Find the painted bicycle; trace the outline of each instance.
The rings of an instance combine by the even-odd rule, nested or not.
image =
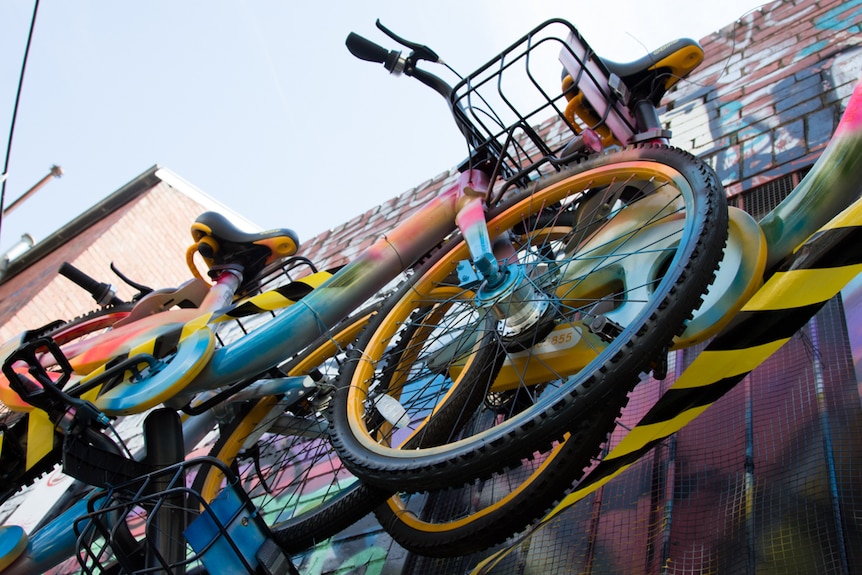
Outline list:
[[[453,348],[442,316],[461,304],[464,313],[453,315],[452,325],[477,325],[461,318],[473,313],[469,288],[484,287],[453,259],[430,263],[425,276],[416,277],[389,301],[358,344],[355,361],[347,365],[336,400],[345,402],[332,430],[343,457],[364,480],[403,492],[376,511],[381,524],[406,548],[427,555],[462,555],[500,542],[551,501],[562,497],[582,474],[588,452],[594,456],[626,400],[626,384],[586,380],[603,398],[586,409],[565,410],[578,402],[579,371],[558,367],[581,352],[583,332],[570,336],[564,321],[534,332],[527,354],[519,341],[512,345],[498,322],[496,350],[504,356],[499,373],[473,419],[463,428],[454,425],[459,441],[450,441],[443,447],[461,446],[456,466],[476,459],[507,458],[507,450],[523,436],[535,452],[504,476],[480,475],[483,479],[460,489],[408,495],[423,488],[409,485],[409,474],[399,474],[399,465],[414,453],[402,450],[395,421],[384,422],[366,407],[382,390],[434,386],[438,376],[439,357]],[[694,417],[776,349],[828,299],[860,271],[858,242],[854,245],[859,218],[859,129],[860,91],[858,87],[829,146],[792,195],[759,222],[741,210],[729,208],[727,246],[716,277],[699,308],[667,349],[679,349],[714,337],[710,346],[619,448],[613,451],[562,504],[571,503],[625,468],[663,438]],[[536,30],[455,86],[451,101],[472,111],[477,124],[500,140],[534,143],[537,138],[523,125],[498,121],[518,97],[505,93],[513,75],[527,73],[533,86],[542,85],[528,60],[541,50],[543,39]],[[561,206],[540,215],[526,216],[509,234],[521,262],[532,249],[538,284],[567,265],[565,248],[592,245],[598,258],[617,249],[614,240],[586,228],[567,227],[574,217]],[[680,80],[686,66],[699,62],[699,47],[682,40],[633,64],[603,63],[616,96],[638,110],[639,121],[655,111],[638,90],[656,89]],[[566,93],[573,66],[565,49],[559,52],[565,69],[563,86],[566,108],[559,113],[565,126],[578,118],[612,117],[605,107],[582,107],[590,87]],[[602,300],[597,322],[614,321],[632,292]],[[638,138],[606,127],[598,134],[605,145],[630,143]],[[508,435],[488,435],[476,454],[460,436],[477,437],[488,428],[505,429]],[[561,292],[575,294],[599,278],[588,273]],[[427,289],[451,288],[452,298],[441,301]],[[644,73],[649,68],[667,73],[664,83]],[[388,54],[384,65],[398,71],[397,59]],[[659,379],[664,368],[659,360],[650,366]],[[498,256],[504,262],[511,248],[507,240]],[[530,410],[538,404],[546,407],[536,419]],[[440,472],[435,461],[426,470],[431,477]],[[609,270],[601,266],[590,270],[601,275]],[[604,191],[597,177],[590,185]],[[663,134],[654,122],[652,135]],[[405,74],[416,64],[405,63]],[[518,465],[514,456],[506,464]]]
[[[3,431],[2,469],[6,479],[4,500],[19,486],[31,482],[62,459],[64,472],[79,479],[28,539],[19,529],[3,528],[4,572],[41,572],[73,555],[83,540],[98,547],[98,558],[132,557],[143,560],[142,549],[155,548],[147,540],[164,531],[180,533],[191,516],[167,529],[165,521],[147,521],[147,514],[129,502],[142,500],[141,493],[128,494],[123,486],[150,485],[164,466],[179,462],[187,451],[192,455],[182,476],[199,481],[217,474],[222,486],[247,496],[239,480],[226,481],[223,466],[198,464],[197,456],[218,439],[219,430],[230,430],[248,421],[244,416],[258,403],[282,405],[287,412],[280,419],[270,418],[267,423],[295,436],[293,443],[279,442],[287,457],[313,464],[321,443],[308,437],[318,418],[311,406],[315,400],[313,390],[326,387],[328,366],[343,343],[353,340],[366,319],[361,313],[346,324],[342,333],[333,332],[300,355],[248,382],[241,382],[220,396],[214,392],[197,395],[195,403],[153,410],[143,422],[144,449],[127,448],[129,426],[118,417],[105,418],[75,397],[81,390],[63,387],[65,353],[76,354],[94,344],[136,346],[131,353],[117,353],[115,364],[95,375],[96,385],[82,392],[82,399],[122,382],[111,368],[129,359],[145,368],[179,337],[177,318],[204,316],[206,296],[214,291],[199,276],[176,289],[153,290],[130,281],[141,292],[129,304],[113,297],[108,284],[100,283],[65,263],[59,270],[108,306],[68,323],[25,334],[27,342],[21,349],[40,362],[35,374],[20,362],[8,370],[25,371],[37,381],[46,376],[63,388],[52,401],[36,395],[35,405],[26,402],[7,385],[0,393],[18,418],[13,424],[7,416]],[[193,225],[193,237],[221,253],[209,259],[211,267],[226,266],[236,270],[241,259],[253,276],[240,284],[236,302],[210,319],[218,346],[243,335],[302,297],[332,273],[318,270],[305,258],[272,254],[273,237],[279,242],[296,242],[291,231],[277,230],[261,234],[244,234],[217,213],[206,213]],[[265,496],[280,501],[281,530],[298,549],[322,534],[298,528],[300,505],[309,505],[302,486],[310,479],[308,470],[274,486]],[[112,511],[125,504],[124,518],[132,525],[147,524],[145,531],[116,528],[112,535],[121,540],[120,555],[107,554],[97,541],[91,540],[92,530],[74,531],[75,520],[83,516],[106,521],[101,505],[92,507],[94,501],[110,501]],[[179,566],[196,562],[201,553],[187,552],[187,540],[176,537],[173,550],[161,545],[169,560],[157,555],[141,568]],[[253,453],[233,454],[231,472],[263,474],[269,471]],[[48,410],[57,410],[64,400],[69,402],[66,428],[55,430]],[[196,483],[187,487],[188,504],[217,499],[211,492],[205,501]],[[145,317],[150,336],[158,332],[157,340],[140,345],[147,338],[138,329]],[[159,503],[159,492],[146,491],[145,501]],[[100,491],[87,494],[90,485],[108,488],[109,496]],[[141,418],[132,421],[132,433],[140,435]],[[94,556],[91,549],[81,549],[77,557]],[[123,344],[107,335],[128,337]],[[251,258],[237,254],[250,250],[256,254]],[[27,393],[38,394],[42,391],[34,386]],[[325,529],[338,530],[345,525],[341,523]],[[303,279],[290,281],[298,273]],[[184,413],[182,424],[176,413]]]
[[[282,230],[250,238],[208,216],[193,228],[197,251],[208,261],[213,282],[192,296],[143,296],[112,329],[83,340],[77,323],[27,335],[4,348],[9,403],[27,413],[51,441],[42,457],[55,453],[58,440],[70,471],[90,484],[111,486],[141,471],[108,435],[112,419],[162,406],[199,417],[225,414],[213,456],[237,469],[247,491],[267,496],[321,480],[325,474],[309,475],[312,459],[285,453],[284,440],[319,444],[348,477],[336,486],[340,473],[326,473],[320,497],[286,509],[257,504],[276,541],[286,548],[327,532],[319,526],[348,519],[389,498],[387,530],[400,523],[424,533],[484,532],[488,520],[500,525],[489,536],[496,540],[517,530],[561,496],[547,482],[570,485],[596,453],[642,371],[663,372],[666,349],[709,337],[743,297],[701,306],[703,294],[715,276],[728,232],[728,214],[723,191],[711,169],[689,154],[669,147],[656,110],[663,94],[698,64],[703,54],[693,41],[670,43],[639,62],[613,67],[597,58],[570,24],[556,19],[538,27],[453,88],[417,65],[439,61],[433,50],[381,30],[412,51],[405,57],[352,34],[347,46],[358,56],[419,80],[445,97],[470,151],[455,182],[327,281],[312,281],[314,288],[256,329],[218,345],[215,326],[239,315],[286,306],[278,289],[230,304],[267,261],[295,253],[297,238]],[[415,522],[401,510],[403,491],[429,491],[471,484],[531,459],[538,461],[512,493],[473,513]],[[197,474],[194,485],[205,501],[213,500],[225,484],[223,472]],[[407,281],[370,316],[357,310],[406,270]],[[302,377],[343,352],[348,356],[337,380]],[[565,132],[550,138],[533,127],[549,113],[563,117]],[[10,572],[31,572],[45,550],[30,549],[27,567],[9,566]],[[525,100],[507,90],[512,76],[532,90]],[[163,446],[177,460],[186,447]],[[526,501],[537,502],[529,517],[520,512]],[[347,345],[368,322],[363,335],[350,350]],[[166,309],[189,298],[191,308]]]

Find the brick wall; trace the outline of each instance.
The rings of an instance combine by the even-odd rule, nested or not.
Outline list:
[[[683,83],[667,98],[664,118],[674,133],[674,143],[706,159],[719,174],[730,196],[812,163],[827,142],[840,116],[841,105],[859,77],[862,9],[858,1],[845,2],[802,0],[773,2],[701,40],[706,56],[705,62],[689,82]]]
[[[846,2],[831,0],[783,0],[767,4],[700,40],[705,52],[705,61],[686,82],[680,83],[666,98],[662,118],[673,133],[672,143],[705,159],[717,171],[730,197],[814,162],[831,135],[845,101],[862,68],[862,4],[857,0]],[[453,183],[457,173],[454,169],[426,181],[388,201],[304,243],[302,253],[326,267],[346,263],[381,234],[414,212],[424,201]],[[539,128],[552,136],[560,132],[554,120]]]
[[[98,280],[111,283],[117,287],[119,297],[129,299],[135,291],[121,282],[108,267],[111,261],[128,277],[145,285],[156,287],[174,286],[190,278],[184,255],[191,240],[189,229],[191,223],[207,206],[164,183],[160,184],[129,202],[68,241],[34,265],[0,285],[0,341],[5,341],[24,330],[36,328],[56,319],[72,319],[98,306],[88,294],[57,273],[60,264],[66,260]]]
[[[370,245],[384,232],[396,226],[437,194],[453,184],[459,173],[453,168],[450,172],[444,172],[340,225],[303,242],[300,253],[311,259],[322,269],[345,264]]]

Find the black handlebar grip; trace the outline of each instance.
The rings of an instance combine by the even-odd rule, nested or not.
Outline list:
[[[63,262],[59,269],[59,273],[81,287],[86,291],[93,294],[101,290],[101,283],[86,274],[77,268],[67,262]]]
[[[59,269],[59,273],[73,282],[92,295],[95,301],[101,305],[115,305],[124,302],[115,296],[115,292],[110,284],[99,282],[67,262],[63,262]]]
[[[385,63],[389,55],[389,51],[385,48],[355,33],[351,32],[348,36],[345,43],[349,51],[357,58],[367,61],[379,63]]]

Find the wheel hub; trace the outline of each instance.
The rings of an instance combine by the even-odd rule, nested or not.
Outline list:
[[[490,287],[485,283],[478,289],[475,302],[478,307],[488,309],[497,320],[497,332],[504,338],[514,338],[520,335],[537,324],[542,317],[546,315],[551,305],[548,295],[537,288],[525,275],[521,267],[509,266],[506,270],[504,279],[498,286]]]

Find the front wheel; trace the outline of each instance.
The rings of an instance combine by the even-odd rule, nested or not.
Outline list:
[[[509,289],[490,294],[466,265],[468,248],[457,236],[439,248],[388,301],[356,346],[359,351],[342,369],[330,410],[332,440],[346,466],[367,483],[394,490],[423,491],[447,488],[488,476],[546,449],[579,426],[587,412],[609,404],[621,405],[642,372],[660,368],[663,354],[699,304],[721,258],[728,229],[725,195],[713,171],[690,154],[664,146],[644,145],[590,159],[509,198],[488,213],[488,226],[498,259],[513,279]],[[471,425],[491,405],[501,415],[492,425]],[[446,425],[434,424],[441,412],[447,415]]]

